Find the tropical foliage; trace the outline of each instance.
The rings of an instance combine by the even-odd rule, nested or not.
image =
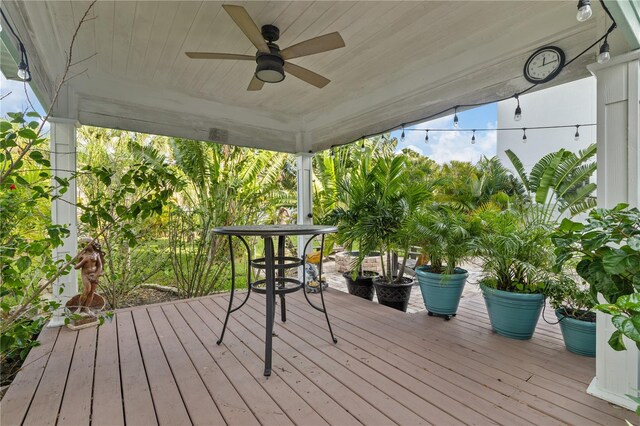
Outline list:
[[[564,215],[568,214],[572,216],[585,211],[595,206],[596,202],[594,195],[596,184],[590,181],[592,176],[596,169],[596,163],[594,159],[597,145],[593,144],[584,150],[580,150],[577,154],[564,149],[545,155],[532,167],[531,172],[527,173],[521,161],[510,149],[505,152],[516,171],[516,175],[525,191],[524,196],[519,199],[520,207],[524,215],[524,220],[529,223],[555,223]]]
[[[76,178],[80,206],[104,205],[111,215],[131,210],[143,190],[155,194],[157,202],[153,215],[142,215],[122,219],[117,226],[106,227],[111,216],[97,214],[93,220],[87,220],[80,225],[80,232],[90,237],[100,229],[105,229],[97,238],[105,254],[105,270],[98,289],[114,309],[134,290],[151,279],[162,270],[168,261],[168,251],[165,245],[156,243],[165,233],[166,221],[161,208],[181,185],[173,173],[167,172],[168,160],[160,151],[166,138],[151,138],[145,135],[100,128],[82,127],[78,133],[78,161],[84,169]],[[86,209],[84,215],[90,214]],[[116,169],[110,166],[117,164]]]
[[[514,210],[499,211],[491,209],[487,209],[478,213],[477,218],[481,221],[483,228],[473,243],[475,255],[481,259],[485,276],[483,283],[490,287],[505,291],[524,293],[537,293],[543,291],[549,279],[549,269],[553,259],[553,252],[550,244],[549,235],[552,229],[550,225],[542,223],[526,223],[522,213]]]
[[[338,208],[334,213],[343,241],[350,245],[358,244],[359,254],[355,269],[357,269],[369,252],[379,252],[383,268],[383,279],[387,282],[402,279],[404,267],[398,269],[393,253],[400,253],[406,261],[413,237],[410,226],[419,208],[430,195],[430,183],[413,184],[408,180],[407,169],[407,160],[405,156],[382,154],[376,158],[363,160],[351,174],[340,182],[340,190],[347,194],[348,202],[348,209]]]
[[[187,187],[182,191],[169,219],[169,236],[170,254],[175,283],[183,297],[201,296],[221,289],[225,283],[222,279],[229,272],[228,253],[228,238],[211,233],[214,227],[251,223],[275,223],[279,221],[279,216],[289,208],[295,206],[295,174],[289,156],[268,151],[255,151],[244,148],[178,139],[171,141],[171,147],[176,167],[187,182]],[[287,214],[289,220],[295,219]]]
[[[420,246],[429,258],[430,272],[440,274],[454,274],[457,266],[463,261],[470,256],[473,245],[473,239],[479,228],[478,223],[473,218],[446,204],[434,203],[426,207],[417,213],[411,226],[411,231],[415,238],[414,243]]]
[[[564,219],[553,236],[553,241],[556,247],[556,268],[560,269],[569,259],[577,259],[576,271],[590,286],[592,298],[596,298],[599,293],[608,303],[599,305],[595,308],[612,316],[612,321],[616,329],[608,343],[616,350],[625,350],[623,336],[627,336],[640,347],[640,211],[625,204],[620,204],[611,209],[592,209],[585,224]]]

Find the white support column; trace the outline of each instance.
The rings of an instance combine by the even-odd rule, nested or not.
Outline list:
[[[313,224],[312,210],[313,206],[312,185],[312,162],[313,154],[302,153],[296,155],[297,173],[297,224]],[[302,250],[308,238],[302,236],[298,238],[299,255],[302,255]]]
[[[50,156],[52,175],[61,178],[71,178],[73,173],[76,169],[76,129],[78,125],[77,120],[62,118],[50,118],[50,138],[51,156]],[[70,235],[64,241],[63,245],[53,250],[53,259],[64,259],[68,256],[74,257],[77,252],[77,221],[76,198],[76,184],[74,179],[70,179],[67,191],[61,198],[53,201],[51,207],[52,223],[66,225],[70,231]],[[77,271],[73,268],[70,273],[59,278],[53,285],[53,297],[63,305],[74,295],[78,293],[77,278]],[[54,315],[48,325],[50,327],[56,327],[64,324],[63,309],[59,309]],[[56,185],[55,180],[52,185]]]
[[[640,49],[615,58],[605,64],[593,64],[587,68],[597,77],[597,138],[598,146],[597,163],[598,205],[609,208],[623,202],[638,207],[640,199]],[[597,313],[596,375],[588,389],[588,393],[624,407],[635,410],[635,403],[624,394],[637,395],[640,388],[640,354],[635,344],[629,340],[625,341],[626,351],[616,352],[610,348],[607,341],[611,334],[615,330],[608,315]]]

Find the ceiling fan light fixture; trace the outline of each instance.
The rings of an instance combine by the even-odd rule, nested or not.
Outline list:
[[[284,61],[279,56],[271,54],[259,54],[257,58],[256,57],[257,66],[255,74],[256,78],[267,83],[277,83],[283,81],[285,77],[284,68]]]

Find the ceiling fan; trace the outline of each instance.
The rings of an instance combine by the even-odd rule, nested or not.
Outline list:
[[[279,38],[280,29],[272,25],[264,25],[260,31],[244,7],[233,5],[222,5],[224,9],[258,50],[254,56],[239,54],[199,52],[184,52],[189,58],[198,59],[254,60],[257,64],[255,74],[248,87],[247,91],[256,91],[261,90],[265,82],[270,83],[281,82],[285,77],[285,71],[306,82],[319,88],[325,87],[331,80],[307,69],[291,63],[287,60],[324,52],[344,47],[345,43],[339,33],[335,32],[316,37],[296,44],[282,50],[275,43]]]

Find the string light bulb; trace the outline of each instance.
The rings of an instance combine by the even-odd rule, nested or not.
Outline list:
[[[333,146],[332,145],[330,152],[330,156],[332,159],[335,158],[335,151]]]
[[[599,53],[597,57],[597,62],[601,64],[606,63],[610,60],[610,50],[609,45],[606,37],[605,36],[604,43],[601,45]]]
[[[404,141],[405,139],[405,134],[404,123],[402,126],[401,141]]]
[[[471,140],[471,144],[475,144],[476,142],[476,138],[475,134],[476,130],[474,128]]]
[[[578,6],[578,11],[576,17],[579,22],[583,22],[586,21],[591,18],[592,14],[591,1],[589,0],[579,0],[578,3],[577,8]]]
[[[519,95],[515,95],[515,97],[517,101],[517,106],[515,110],[514,116],[514,120],[516,121],[520,121],[522,117],[522,112],[521,107],[519,101]]]
[[[525,143],[526,145],[527,141],[526,128],[523,128],[523,135],[522,139],[523,143]]]
[[[425,138],[425,142],[428,143],[429,141],[429,131],[427,128]]]
[[[30,81],[30,74],[27,66],[25,62],[21,61],[19,64],[18,68],[17,75],[21,80],[26,81]]]
[[[21,58],[18,66],[17,75],[20,79],[27,82],[31,81],[31,76],[29,68],[28,61],[26,53],[26,50],[21,42],[19,42],[19,47],[21,55]]]
[[[457,108],[456,106],[454,113],[453,124],[456,129],[459,128],[459,120],[457,114]]]
[[[579,125],[576,125],[576,131],[574,137],[574,141],[578,142],[580,139],[579,129]]]
[[[365,144],[364,138],[363,137],[360,148],[361,152],[365,152],[366,149]]]

